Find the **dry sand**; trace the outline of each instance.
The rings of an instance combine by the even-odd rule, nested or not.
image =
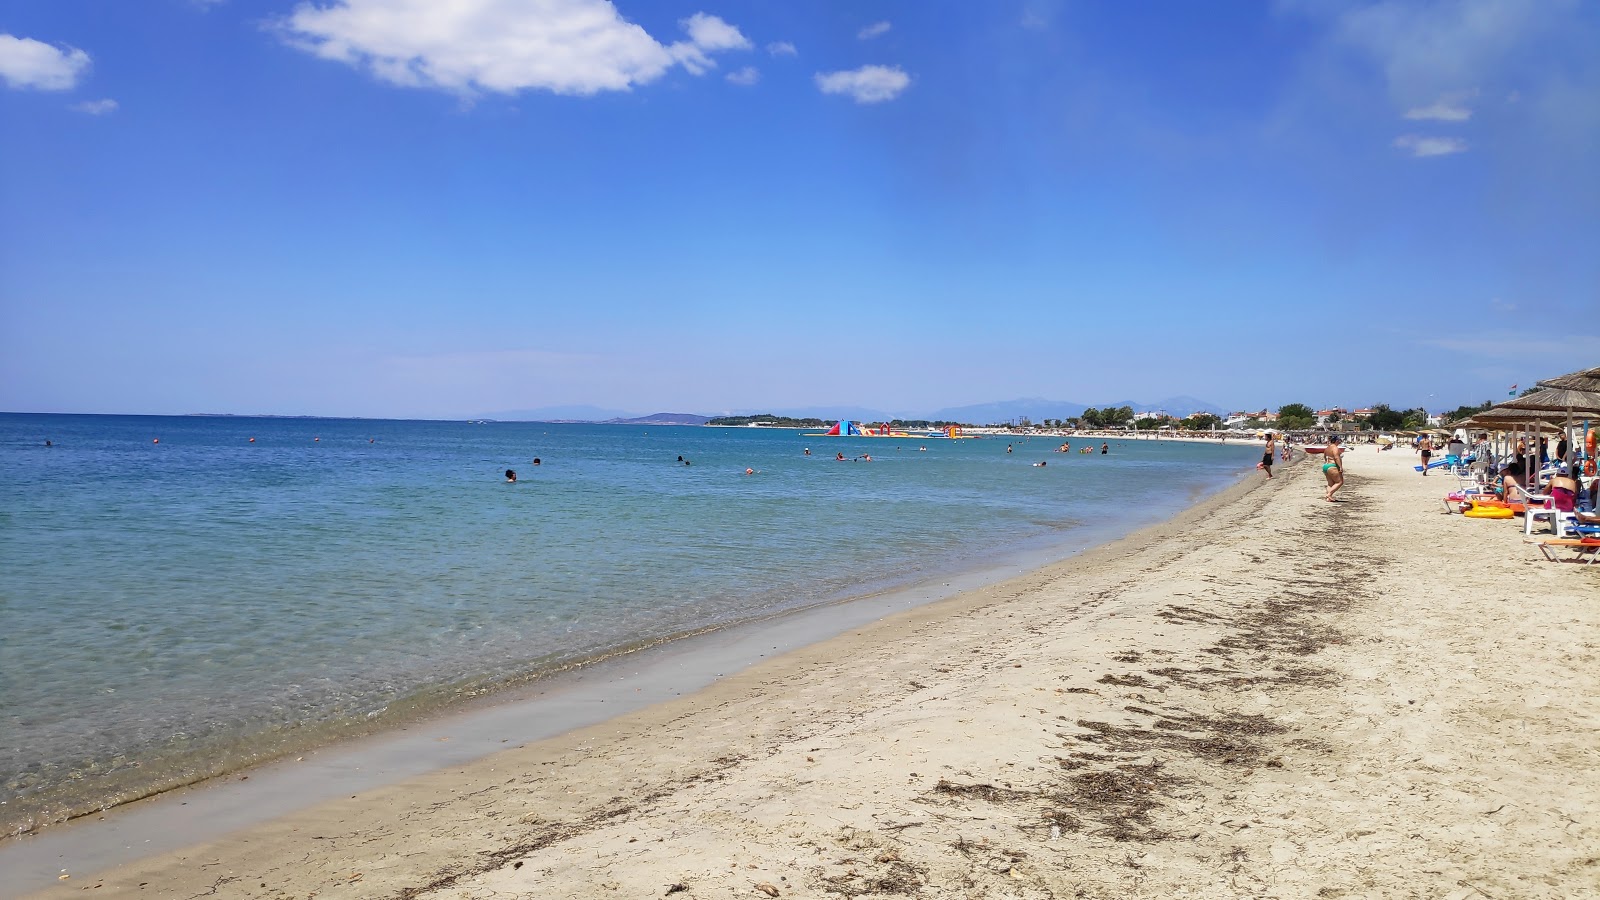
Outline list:
[[[909,613],[769,662],[688,698],[538,744],[321,806],[209,843],[91,877],[77,875],[42,896],[317,898],[872,897],[1599,897],[1600,885],[1600,567],[1546,563],[1514,524],[1447,516],[1438,499],[1454,482],[1413,473],[1411,456],[1360,447],[1347,457],[1352,476],[1339,504],[1324,503],[1318,469],[1302,461],[1164,525],[1039,572]]]

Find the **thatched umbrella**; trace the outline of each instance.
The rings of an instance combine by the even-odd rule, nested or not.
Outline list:
[[[1565,440],[1570,441],[1567,455],[1562,458],[1562,463],[1571,463],[1569,457],[1582,441],[1572,441],[1574,412],[1584,418],[1583,431],[1587,430],[1589,417],[1600,415],[1600,377],[1591,377],[1588,372],[1600,373],[1600,368],[1567,375],[1547,382],[1540,382],[1535,391],[1499,405],[1499,408],[1548,413],[1564,413],[1565,426],[1562,432]],[[1592,389],[1580,389],[1570,386],[1594,382],[1597,386]]]
[[[1525,448],[1536,446],[1537,436],[1546,432],[1560,432],[1560,426],[1552,423],[1557,416],[1547,411],[1515,409],[1503,404],[1474,415],[1460,424],[1464,427],[1514,432]],[[1537,466],[1537,453],[1525,454],[1521,484],[1529,486]],[[1511,444],[1507,442],[1497,453],[1502,459],[1510,453]]]
[[[1503,402],[1489,410],[1504,409],[1549,412],[1576,412],[1591,415],[1600,414],[1600,387],[1590,390],[1585,390],[1550,385],[1546,382],[1541,382],[1537,390],[1527,395]]]
[[[1538,382],[1537,387],[1549,387],[1564,388],[1589,392],[1600,392],[1600,368],[1591,368],[1549,379]]]

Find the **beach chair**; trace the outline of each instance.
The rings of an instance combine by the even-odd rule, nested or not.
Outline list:
[[[1563,538],[1568,537],[1570,530],[1577,526],[1577,518],[1574,512],[1540,508],[1529,506],[1524,513],[1525,536],[1531,536],[1533,532],[1533,526],[1536,521],[1546,521],[1550,523],[1551,530],[1556,538]]]
[[[1600,557],[1600,538],[1570,538],[1568,539],[1546,539],[1536,541],[1541,551],[1548,560],[1556,562],[1565,561],[1576,561],[1591,565]],[[1562,558],[1553,548],[1569,549],[1575,552],[1573,556]]]

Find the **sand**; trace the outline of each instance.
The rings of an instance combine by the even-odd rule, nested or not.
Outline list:
[[[1343,503],[1325,504],[1316,466],[1298,461],[1270,481],[1257,477],[1178,519],[1061,564],[897,616],[758,665],[692,696],[533,745],[312,808],[202,844],[95,875],[77,874],[39,896],[318,898],[869,897],[1600,897],[1600,567],[1550,563],[1522,541],[1521,524],[1448,516],[1438,499],[1454,481],[1415,474],[1409,454],[1352,451]]]

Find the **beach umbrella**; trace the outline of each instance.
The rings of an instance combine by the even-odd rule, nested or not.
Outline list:
[[[1600,414],[1600,388],[1593,390],[1582,390],[1565,387],[1549,386],[1542,382],[1536,391],[1525,396],[1506,401],[1490,409],[1527,410],[1545,412],[1558,412],[1592,414]]]
[[[1592,368],[1575,372],[1538,382],[1537,386],[1542,388],[1547,387],[1564,388],[1589,392],[1600,392],[1600,368]]]
[[[1495,408],[1474,415],[1458,424],[1465,428],[1485,428],[1490,430],[1513,431],[1527,428],[1540,431],[1557,430],[1557,426],[1551,423],[1554,417],[1550,412],[1533,410],[1499,409]]]
[[[1520,410],[1564,413],[1565,424],[1561,431],[1568,443],[1569,455],[1582,443],[1573,439],[1573,423],[1574,413],[1587,417],[1600,414],[1600,377],[1594,377],[1589,373],[1600,373],[1600,369],[1591,369],[1538,383],[1536,391],[1501,404],[1496,409]],[[1594,389],[1583,389],[1577,386],[1595,383]],[[1563,464],[1570,461],[1563,457]]]

